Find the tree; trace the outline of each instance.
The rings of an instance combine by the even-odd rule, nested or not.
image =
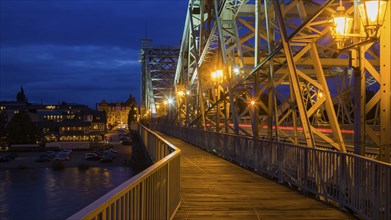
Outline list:
[[[130,108],[130,110],[128,114],[128,125],[133,124],[131,123],[136,123],[137,121],[137,106],[133,104],[132,104]]]
[[[27,112],[21,110],[13,116],[6,129],[8,142],[11,144],[35,144],[38,139],[39,135],[39,130],[33,122]]]
[[[0,111],[0,146],[1,146],[5,145],[6,141],[6,128],[8,120],[8,116],[6,111]]]
[[[17,94],[16,98],[17,102],[22,103],[28,103],[28,101],[25,95],[23,87],[21,87],[21,89]]]

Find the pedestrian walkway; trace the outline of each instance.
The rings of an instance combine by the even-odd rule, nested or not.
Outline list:
[[[176,215],[175,219],[264,219],[352,219],[353,217],[342,211],[329,205],[303,195],[285,186],[263,177],[213,155],[185,142],[167,135],[159,133],[162,137],[181,149],[181,205]]]

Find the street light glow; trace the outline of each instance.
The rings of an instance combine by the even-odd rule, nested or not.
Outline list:
[[[173,104],[174,101],[173,98],[168,98],[167,102],[168,100],[168,104]]]
[[[358,8],[360,13],[360,17],[366,32],[367,32],[367,36],[372,36],[376,34],[379,27],[382,26],[384,19],[386,9],[387,5],[387,2],[383,0],[363,0],[359,3]]]
[[[216,77],[219,78],[223,76],[223,71],[221,70],[216,70],[215,74],[216,72]]]
[[[212,80],[216,82],[221,82],[223,78],[223,71],[221,70],[217,70],[213,72],[212,71],[211,76]]]
[[[240,68],[237,66],[236,65],[233,69],[234,74],[236,75],[240,74]]]

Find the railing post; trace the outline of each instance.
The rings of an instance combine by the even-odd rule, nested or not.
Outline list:
[[[307,194],[308,190],[308,177],[309,173],[308,166],[308,159],[309,157],[308,152],[308,148],[304,148],[304,159],[303,174],[303,178],[302,189],[304,194]]]
[[[338,171],[339,175],[338,181],[339,183],[339,204],[341,207],[342,208],[345,206],[346,202],[346,189],[347,191],[346,184],[346,174],[347,176],[346,167],[346,156],[343,154],[339,154],[340,160],[339,173]]]
[[[372,218],[375,219],[379,219],[379,215],[380,209],[379,205],[380,201],[380,197],[379,192],[381,188],[379,178],[381,174],[379,171],[379,168],[377,164],[374,164],[373,180],[374,184],[372,185],[373,195],[373,203],[374,201],[373,210],[373,214]],[[386,211],[389,212],[389,210]]]
[[[170,175],[170,166],[171,162],[168,162],[167,166],[166,179],[166,219],[169,220],[170,218],[170,208],[171,210],[170,204],[171,206],[170,201],[170,177],[169,179]]]

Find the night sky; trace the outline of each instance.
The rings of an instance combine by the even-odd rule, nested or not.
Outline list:
[[[153,46],[180,46],[188,4],[188,0],[173,0],[169,1],[159,0],[97,0],[93,1],[81,0],[0,0],[0,101],[15,101],[17,93],[22,85],[28,99],[32,103],[56,104],[62,101],[70,103],[77,103],[86,104],[94,108],[96,103],[104,99],[111,102],[125,101],[131,93],[139,103],[141,65],[138,61],[140,46],[140,39],[145,38],[147,29],[148,38],[153,39]]]

